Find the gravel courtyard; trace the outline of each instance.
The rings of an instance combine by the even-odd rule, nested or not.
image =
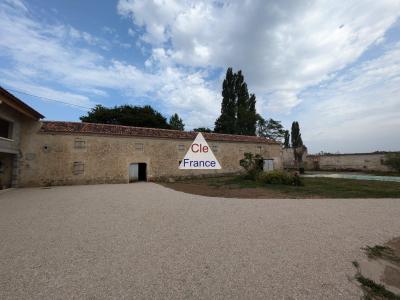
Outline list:
[[[359,299],[360,290],[347,279],[356,273],[351,262],[364,256],[360,247],[382,243],[400,234],[400,199],[314,199],[310,200],[272,199],[228,199],[197,196],[174,191],[153,183],[139,183],[127,185],[103,185],[18,189],[0,193],[0,299],[103,299],[108,298],[151,299],[192,299]]]

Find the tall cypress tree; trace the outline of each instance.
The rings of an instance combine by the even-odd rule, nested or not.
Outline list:
[[[291,139],[292,147],[295,148],[302,146],[303,146],[303,142],[301,136],[299,124],[296,120],[292,123],[291,132]]]
[[[256,98],[254,94],[249,96],[248,88],[241,70],[236,73],[232,73],[232,68],[228,68],[225,79],[223,83],[223,87],[222,94],[223,98],[221,106],[221,116],[216,120],[215,125],[214,132],[231,134],[250,135],[256,135],[256,129],[257,117],[255,103],[256,105]]]
[[[247,85],[244,81],[244,78],[240,70],[236,75],[235,89],[235,93],[237,97],[237,106],[236,127],[235,134],[246,135],[248,134],[248,122],[247,118],[248,118],[249,105],[248,101],[249,99],[249,95]]]
[[[223,133],[234,134],[235,132],[236,122],[237,104],[235,92],[235,81],[236,77],[232,70],[232,68],[228,68],[226,75],[226,77],[223,82],[222,93],[223,100],[221,106],[221,113],[220,117],[216,120],[215,125],[214,131],[219,133]]]
[[[288,130],[285,130],[284,138],[284,142],[283,146],[286,150],[286,148],[290,148],[290,135]]]
[[[246,134],[249,135],[256,135],[257,114],[256,109],[256,98],[255,94],[251,94],[249,99],[248,102],[247,125],[246,123]]]

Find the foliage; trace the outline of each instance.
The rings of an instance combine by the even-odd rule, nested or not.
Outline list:
[[[181,185],[180,190],[190,193],[197,194],[201,194],[216,197],[223,195],[226,197],[238,197],[234,190],[247,189],[247,194],[240,193],[240,197],[247,198],[263,197],[268,198],[358,198],[397,198],[400,193],[400,183],[396,182],[392,182],[330,178],[322,178],[300,177],[304,182],[304,186],[281,185],[265,184],[261,182],[250,179],[244,176],[226,176],[215,178],[198,178],[184,179],[183,183],[189,183],[186,185]]]
[[[193,129],[194,132],[200,132],[211,133],[213,132],[210,128],[206,127],[208,128],[204,127],[201,127]]]
[[[258,115],[257,116],[257,135],[277,141],[281,141],[284,137],[286,132],[280,121],[277,121],[271,118],[267,120],[265,120],[262,116]]]
[[[183,131],[184,131],[184,125],[183,121],[176,112],[175,114],[171,116],[169,120],[169,124],[172,130],[173,129]]]
[[[290,148],[290,135],[288,130],[285,130],[284,137],[284,141],[283,146],[285,149]]]
[[[263,158],[258,154],[255,155],[251,153],[244,153],[244,158],[240,160],[240,166],[242,166],[246,171],[246,178],[253,179],[255,180],[257,176],[263,169]]]
[[[228,68],[226,75],[226,77],[223,82],[222,95],[223,97],[221,105],[221,116],[216,120],[215,125],[214,132],[230,134],[251,135],[256,135],[256,124],[257,120],[256,115],[256,98],[254,94],[249,95],[248,89],[242,73],[239,69],[238,73],[233,73],[232,68]]]
[[[220,117],[216,120],[215,125],[214,131],[220,133],[224,133],[233,134],[235,133],[236,113],[236,108],[237,110],[236,104],[235,85],[235,81],[236,77],[231,68],[227,69],[226,77],[223,82],[222,93],[221,113]]]
[[[95,123],[110,124],[131,126],[169,129],[170,125],[168,124],[166,118],[162,114],[158,112],[148,105],[142,107],[129,105],[116,106],[112,108],[107,108],[101,105],[96,105],[92,110],[88,112],[86,116],[81,116],[80,119],[82,122]]]
[[[385,154],[385,157],[384,164],[389,166],[395,170],[399,172],[400,172],[400,152],[396,152],[398,153],[389,153]]]
[[[273,171],[260,174],[257,178],[258,181],[264,184],[280,184],[285,185],[302,186],[304,185],[303,181],[300,176],[296,173],[291,174],[283,171],[275,170]]]
[[[291,139],[292,147],[295,148],[299,147],[303,145],[303,142],[301,136],[299,124],[296,120],[292,123],[291,132]]]

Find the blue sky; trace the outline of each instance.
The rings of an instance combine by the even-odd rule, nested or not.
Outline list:
[[[47,119],[76,121],[96,104],[111,106],[128,103],[137,105],[150,104],[167,117],[176,112],[183,118],[187,129],[201,126],[212,127],[220,109],[222,80],[227,67],[243,70],[250,91],[257,95],[257,110],[266,118],[279,119],[288,128],[294,119],[300,122],[303,138],[310,152],[363,152],[379,150],[400,150],[400,1],[299,1],[163,1],[159,0],[79,1],[0,0],[0,84],[12,92],[17,90],[44,97],[39,98],[16,92],[17,96],[45,115]],[[59,99],[65,104],[43,99]]]

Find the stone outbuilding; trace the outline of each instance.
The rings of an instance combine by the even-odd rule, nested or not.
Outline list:
[[[22,152],[21,147],[21,131],[28,126],[28,124],[38,123],[38,121],[44,117],[41,114],[30,107],[6,90],[0,87],[0,189],[2,189],[17,186],[19,177],[19,159]]]
[[[38,186],[105,183],[125,183],[138,180],[151,181],[190,176],[205,176],[237,173],[243,170],[238,163],[246,151],[263,156],[274,169],[282,169],[282,158],[281,144],[261,137],[207,133],[203,134],[206,140],[222,167],[220,170],[179,170],[179,165],[196,136],[197,132],[189,132],[172,130],[89,123],[71,122],[39,121],[43,116],[3,89],[1,89],[0,122],[2,122],[0,151],[1,171],[0,176],[3,186]]]

